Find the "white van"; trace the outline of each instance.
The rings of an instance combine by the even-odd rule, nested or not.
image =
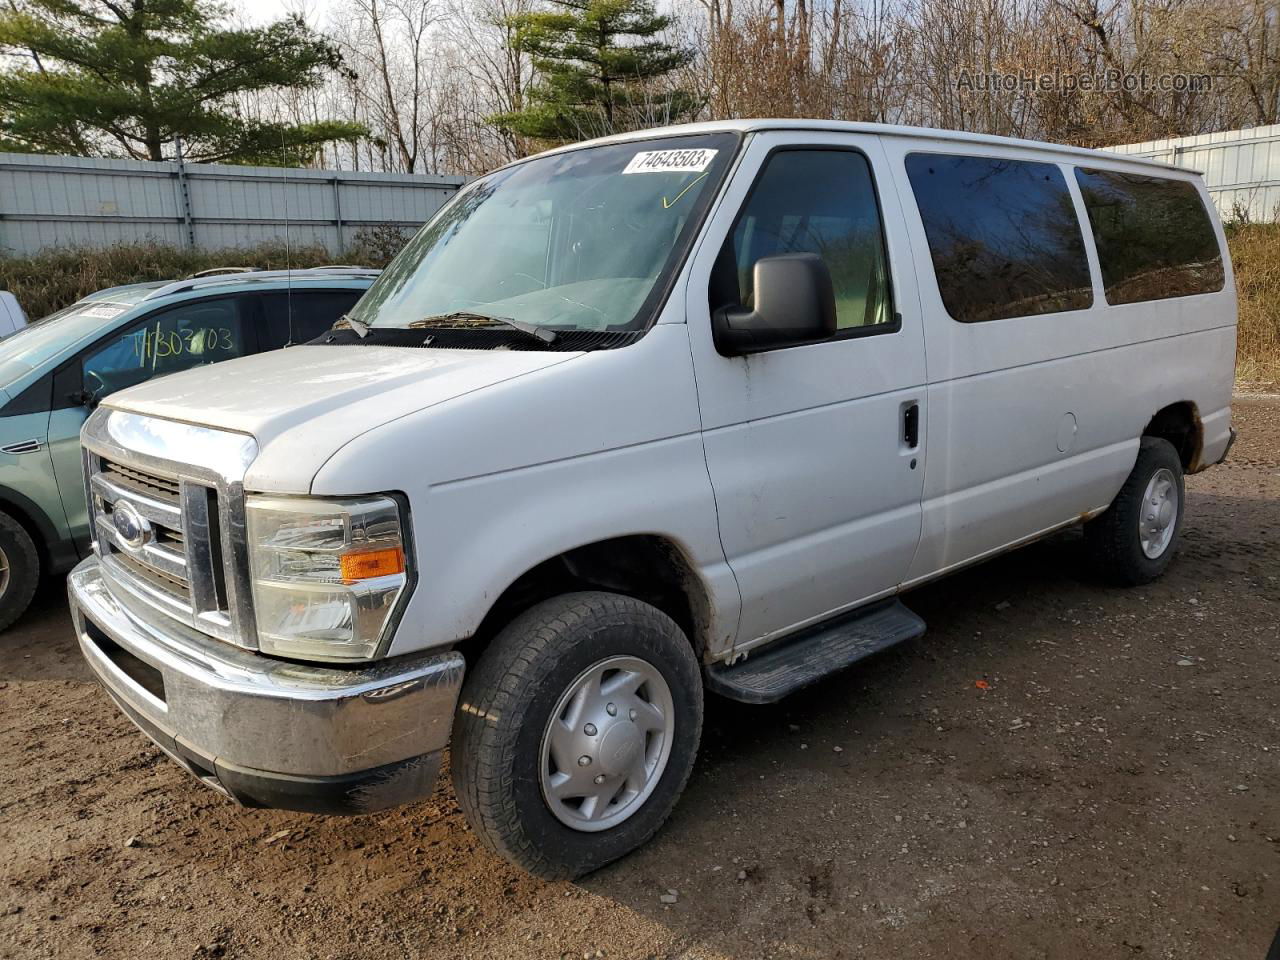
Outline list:
[[[678,126],[575,145],[512,164],[470,184],[417,235],[338,326],[313,344],[162,378],[110,396],[82,431],[96,551],[69,576],[74,623],[87,661],[123,710],[185,769],[242,804],[363,813],[430,795],[446,744],[460,805],[487,847],[542,876],[577,876],[623,855],[651,837],[671,811],[694,766],[706,690],[747,702],[771,702],[925,629],[900,598],[914,586],[1082,521],[1100,575],[1134,585],[1159,576],[1175,553],[1184,505],[1183,476],[1222,460],[1229,446],[1237,307],[1222,229],[1196,173],[1107,153],[958,133],[850,123],[780,120]]]

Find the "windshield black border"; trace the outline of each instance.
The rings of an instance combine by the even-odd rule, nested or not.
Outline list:
[[[617,346],[624,346],[637,341],[651,329],[667,303],[712,210],[736,166],[749,131],[725,130],[673,132],[654,130],[649,136],[588,141],[522,158],[494,169],[464,186],[419,228],[419,232],[427,229],[456,203],[490,177],[530,162],[584,150],[687,138],[727,137],[731,142],[723,169],[715,180],[699,196],[693,213],[669,256],[669,267],[651,289],[626,330],[613,331],[630,335],[618,341]],[[370,332],[408,329],[392,325],[381,327],[371,322]],[[547,328],[562,333],[580,332],[561,329],[548,324]]]

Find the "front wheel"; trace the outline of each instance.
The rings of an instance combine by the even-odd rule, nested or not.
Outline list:
[[[567,594],[534,606],[509,624],[485,651],[466,682],[457,713],[451,760],[455,790],[466,817],[486,847],[532,873],[547,878],[573,878],[597,869],[647,842],[666,820],[689,778],[701,734],[703,697],[699,667],[687,637],[667,615],[642,601],[609,592]]]
[[[1106,511],[1085,525],[1086,541],[1095,565],[1104,578],[1115,584],[1129,586],[1150,582],[1162,574],[1169,565],[1180,534],[1185,498],[1182,464],[1176,450],[1167,440],[1143,436],[1136,463],[1120,492]]]
[[[30,605],[40,578],[40,556],[30,536],[24,527],[7,514],[0,512],[0,630],[6,629],[24,613]]]

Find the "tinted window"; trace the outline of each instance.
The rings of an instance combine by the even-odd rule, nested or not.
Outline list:
[[[82,361],[84,389],[96,398],[160,375],[240,356],[248,351],[240,299],[229,297],[183,304],[153,316],[144,322],[112,337],[85,355]]]
[[[996,158],[921,154],[906,157],[907,172],[921,214],[943,303],[952,317],[966,323],[1081,309],[1092,304],[1092,289],[1080,225],[1064,178],[1057,165]]]
[[[262,349],[269,350],[292,344],[305,343],[322,335],[344,314],[348,312],[362,294],[363,290],[345,291],[295,291],[291,294],[274,293],[264,296],[264,323],[262,337]]]
[[[1225,282],[1221,252],[1210,219],[1195,185],[1188,181],[1079,168],[1075,172],[1084,199],[1100,261],[1106,298],[1113,305],[1219,291]]]
[[[821,255],[830,271],[835,292],[838,328],[847,329],[890,325],[893,319],[881,222],[871,172],[864,156],[856,152],[828,150],[790,150],[774,153],[754,187],[717,262],[711,290],[711,309],[734,304],[752,306],[754,265],[759,259],[777,254],[804,252]]]

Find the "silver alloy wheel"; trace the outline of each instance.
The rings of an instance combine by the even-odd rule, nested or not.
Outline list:
[[[620,824],[641,808],[659,782],[669,758],[674,734],[674,703],[667,682],[656,668],[640,658],[621,656],[601,660],[581,673],[564,691],[553,710],[542,738],[540,762],[542,796],[553,815],[568,827],[585,832],[599,832]]]
[[[0,597],[7,591],[10,581],[10,568],[8,556],[4,550],[0,548]]]
[[[1158,559],[1168,548],[1176,527],[1179,505],[1177,484],[1173,472],[1165,467],[1154,472],[1147,485],[1141,504],[1139,519],[1140,542],[1144,554],[1151,559]]]

